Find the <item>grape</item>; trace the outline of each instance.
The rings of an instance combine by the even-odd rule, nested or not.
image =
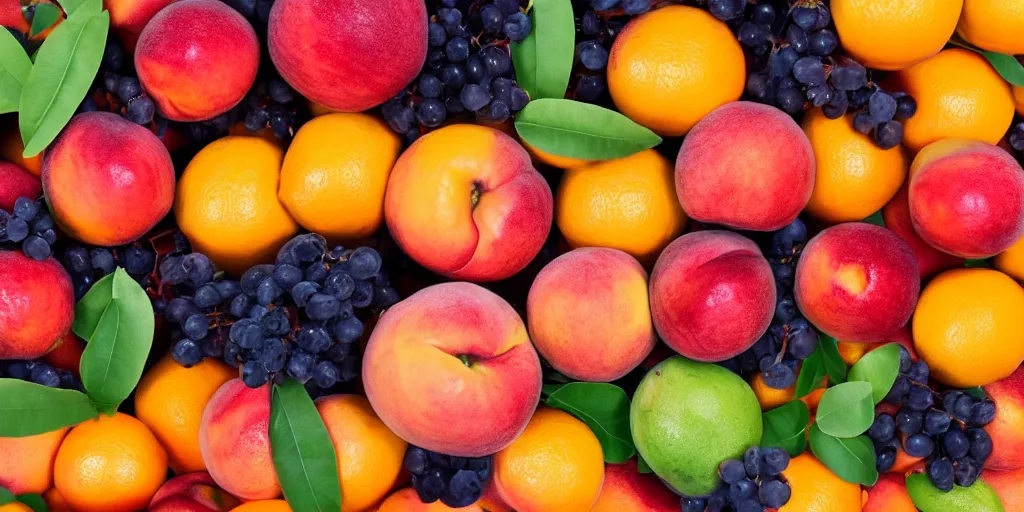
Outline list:
[[[726,21],[738,18],[743,15],[746,5],[746,0],[708,0],[708,7],[711,14],[722,21]]]
[[[810,35],[809,40],[809,54],[823,57],[831,55],[838,46],[839,42],[837,35],[831,30],[824,29]]]
[[[889,149],[894,148],[902,142],[903,136],[903,125],[896,121],[889,121],[876,126],[873,140],[881,149]]]
[[[892,120],[895,115],[897,107],[897,102],[892,96],[885,92],[880,90],[876,90],[869,99],[868,104],[868,112],[873,122],[877,124],[884,123]]]

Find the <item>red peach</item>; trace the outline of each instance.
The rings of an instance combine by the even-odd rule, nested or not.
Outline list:
[[[776,291],[771,267],[755,243],[740,235],[726,231],[708,230],[686,234],[669,244],[657,260],[652,273],[650,285],[650,300],[654,326],[663,341],[683,356],[700,361],[715,362],[730,358],[750,348],[769,327],[775,310]]]
[[[920,273],[922,278],[926,278],[948,269],[962,267],[965,259],[939,251],[923,240],[914,229],[911,217],[908,193],[909,187],[909,181],[905,181],[902,187],[892,199],[883,207],[882,214],[885,226],[894,232],[910,246],[918,263]]]
[[[635,258],[620,250],[605,248],[580,248],[560,256],[546,265],[536,277],[530,289],[527,304],[527,314],[530,336],[537,350],[554,369],[576,380],[607,382],[619,379],[636,367],[651,353],[656,341],[650,312],[647,288],[647,273]]]
[[[269,52],[275,66],[285,80],[303,96],[330,109],[347,112],[360,112],[378,105],[395,95],[416,78],[425,61],[427,50],[427,14],[424,0],[340,0],[329,2],[302,0],[277,0],[270,13],[268,33]]]
[[[241,503],[237,499],[219,488],[211,476],[205,472],[196,472],[178,476],[167,481],[162,485],[152,499],[146,512],[227,512]]]
[[[1003,505],[1005,512],[1024,512],[1024,469],[1005,471],[984,470],[980,478],[992,487],[999,497]]]
[[[917,512],[917,509],[907,492],[904,475],[892,473],[883,473],[875,485],[867,489],[868,499],[864,504],[862,512]]]
[[[590,512],[678,512],[680,505],[680,498],[666,487],[654,474],[642,474],[637,471],[636,459],[631,459],[622,464],[605,464],[605,478],[600,495]]]
[[[0,437],[0,486],[17,495],[42,493],[53,485],[53,476],[54,464],[58,449],[69,429],[63,428],[32,436],[13,438]]]
[[[104,6],[110,13],[110,27],[120,38],[129,53],[134,51],[139,36],[148,22],[162,9],[176,0],[104,0]]]
[[[76,378],[80,378],[79,372],[81,359],[85,346],[85,342],[72,332],[69,331],[57,344],[54,348],[43,357],[46,362],[56,368],[70,371]]]
[[[809,140],[798,124],[781,110],[754,102],[738,101],[721,106],[700,120],[684,139],[675,166],[676,191],[684,211],[695,220],[747,230],[770,231],[780,229],[795,220],[810,199],[815,181],[815,157]]]
[[[944,252],[966,258],[987,258],[1006,250],[1024,235],[1024,170],[1009,153],[991,144],[963,139],[943,139],[926,146],[917,154],[910,168],[909,202],[911,219],[916,232],[930,245]]]
[[[365,392],[374,410],[390,429],[411,444],[433,451],[467,457],[477,457],[496,453],[513,442],[525,428],[538,404],[541,387],[541,365],[522,321],[511,306],[494,293],[471,283],[444,283],[425,288],[386,311],[373,331],[366,348],[362,367]],[[457,418],[472,418],[461,423]]]
[[[41,195],[42,187],[40,179],[27,171],[11,163],[0,161],[0,210],[12,211],[16,200],[20,197],[27,197],[31,199],[36,199]]]
[[[106,112],[89,112],[75,116],[46,152],[42,172],[43,189],[53,211],[55,220],[67,234],[85,243],[104,246],[122,245],[139,238],[151,229],[170,212],[174,197],[175,183],[174,169],[167,149],[151,131],[114,114]]]
[[[995,419],[985,428],[992,440],[993,446],[992,454],[985,462],[985,468],[997,470],[1013,470],[1024,469],[1024,367],[1020,367],[1012,375],[985,386],[984,390],[993,401],[996,407]]]
[[[7,27],[22,33],[27,33],[30,29],[30,25],[23,15],[21,2],[18,0],[0,0],[0,26]]]
[[[36,359],[48,353],[70,331],[74,318],[75,301],[71,279],[62,266],[53,257],[38,262],[17,251],[0,251],[0,359]]]
[[[145,27],[140,36],[135,55],[135,63],[141,85],[152,97],[162,115],[176,121],[191,122],[207,120],[229,111],[241,101],[254,83],[259,66],[260,46],[254,29],[241,14],[222,2],[215,0],[180,0],[159,11]]]
[[[797,265],[794,288],[796,301],[800,310],[811,323],[827,334],[837,339],[854,342],[876,342],[884,340],[906,324],[914,310],[920,289],[920,275],[914,253],[908,245],[892,231],[872,224],[855,222],[841,224],[825,229],[808,242]]]

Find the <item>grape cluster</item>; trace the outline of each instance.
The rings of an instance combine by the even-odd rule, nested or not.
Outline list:
[[[412,475],[412,484],[422,502],[430,504],[439,500],[448,507],[457,508],[467,507],[480,499],[484,486],[491,474],[492,456],[472,458],[445,455],[410,445],[404,457],[404,466]]]
[[[11,212],[0,209],[0,249],[16,249],[20,248],[25,255],[37,261],[43,261],[51,255],[53,245],[57,240],[57,233],[52,219],[46,206],[41,199],[37,200],[25,197],[18,197]]]
[[[131,244],[113,248],[73,245],[66,248],[61,258],[62,263],[72,279],[76,300],[80,300],[92,287],[97,281],[110,274],[118,267],[123,269],[144,288],[150,284],[149,277],[155,269],[156,252],[144,242],[136,242]]]
[[[137,124],[146,126],[158,119],[155,102],[143,91],[129,56],[119,44],[111,40],[107,43],[101,65],[102,87],[102,101],[109,104],[109,110],[121,113],[123,117]],[[101,104],[91,95],[86,97],[79,108],[79,112],[101,110]],[[166,125],[166,119],[162,119],[161,124]]]
[[[681,512],[716,512],[730,510],[737,512],[762,512],[768,509],[776,509],[786,504],[790,500],[792,489],[781,474],[788,467],[790,460],[788,453],[779,448],[761,448],[752,445],[745,452],[742,460],[730,458],[719,465],[719,474],[725,485],[721,486],[709,497],[681,497]]]
[[[25,361],[21,360],[11,360],[7,361],[0,361],[0,378],[9,378],[31,382],[48,387],[84,391],[81,383],[69,370],[58,369],[47,363],[40,360]]]
[[[585,3],[588,8],[581,10],[577,8],[576,23],[576,62],[570,90],[574,100],[596,104],[608,88],[606,73],[610,49],[615,39],[632,15],[648,11],[651,7],[650,2],[594,0]]]
[[[886,471],[892,467],[900,450],[912,457],[918,457],[927,459],[926,474],[936,487],[945,491],[951,490],[954,484],[966,487],[972,485],[978,478],[985,462],[992,453],[993,442],[983,427],[994,419],[996,412],[995,404],[988,397],[977,398],[961,390],[949,390],[939,394],[928,386],[929,368],[924,361],[912,362],[909,352],[900,346],[900,374],[884,401],[900,407],[895,415],[885,412],[878,414],[866,434],[874,442],[876,453],[876,466],[879,471]]]

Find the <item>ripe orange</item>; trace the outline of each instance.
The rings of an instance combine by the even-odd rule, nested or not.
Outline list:
[[[17,495],[43,492],[52,486],[54,462],[58,449],[69,429],[63,428],[54,431],[27,437],[11,438],[0,437],[0,486]]]
[[[607,70],[608,89],[618,110],[629,118],[663,136],[681,136],[688,132],[700,119],[719,106],[739,99],[745,87],[745,62],[741,47],[728,27],[705,10],[687,6],[666,6],[631,20],[616,38],[610,53]]]
[[[130,512],[145,508],[165,479],[167,471],[167,455],[156,438],[141,421],[122,413],[111,416],[101,415],[96,419],[79,424],[70,431],[58,450],[54,470],[54,485],[76,511]]]
[[[503,501],[518,512],[543,512],[547,511],[586,512],[590,510],[599,496],[604,481],[604,462],[600,443],[586,424],[565,412],[550,408],[539,408],[519,438],[495,455],[493,472],[494,484]]]
[[[1024,3],[1019,0],[965,0],[957,31],[960,36],[973,45],[986,50],[1011,55],[1024,54]]]
[[[280,247],[299,230],[297,226],[277,197],[283,151],[275,145],[257,137],[228,136],[209,144],[192,159],[179,180],[174,209],[178,225],[191,242],[194,249],[205,254],[221,269],[233,274],[240,274],[254,264],[272,261]]]
[[[897,2],[890,0],[832,0],[831,9],[838,35],[844,49],[865,66],[883,70],[896,70],[904,68],[938,53],[953,33],[960,15],[964,0],[906,0]]]
[[[791,487],[791,498],[787,504],[778,509],[779,512],[860,512],[863,500],[861,486],[846,482],[835,475],[808,452],[792,459],[783,474]]]
[[[994,258],[994,267],[999,270],[1019,281],[1024,282],[1024,237],[1008,249]]]
[[[767,411],[785,404],[795,399],[795,384],[785,389],[776,389],[771,387],[766,384],[761,373],[757,373],[750,381],[750,385],[756,396],[763,411]],[[798,400],[805,403],[811,411],[815,410],[825,390],[826,379],[822,381],[817,388]]]
[[[830,224],[862,220],[881,209],[897,192],[907,175],[909,160],[900,147],[884,150],[880,148],[868,137],[853,129],[852,114],[833,120],[827,118],[819,108],[807,113],[802,124],[814,151],[817,167],[813,192],[805,210],[811,215]]]
[[[137,418],[149,428],[167,451],[170,467],[175,473],[180,474],[206,470],[199,444],[199,430],[201,419],[207,403],[218,388],[227,381],[237,376],[237,371],[217,360],[209,358],[190,368],[183,367],[167,355],[142,377],[135,396],[135,410]]]
[[[232,509],[231,512],[292,512],[291,508],[285,500],[261,500],[259,501],[250,501]]]
[[[34,512],[32,508],[22,503],[18,502],[14,502],[4,505],[0,505],[0,512]]]
[[[555,196],[555,220],[563,236],[574,247],[609,247],[625,251],[647,266],[651,265],[665,246],[682,232],[687,219],[678,201],[675,190],[674,173],[671,163],[654,150],[647,150],[625,158],[601,162],[589,166],[571,169],[564,173]]]
[[[966,138],[996,144],[1009,129],[1014,113],[1014,102],[1009,84],[1002,79],[985,58],[974,52],[957,48],[941,51],[933,57],[898,73],[897,77],[904,90],[916,100],[918,107],[916,114],[905,122],[904,145],[915,152],[931,143],[944,138]]]

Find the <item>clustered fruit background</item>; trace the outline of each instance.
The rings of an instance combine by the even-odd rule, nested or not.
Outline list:
[[[1019,0],[336,0],[0,0],[0,205],[0,511],[306,512],[343,511],[1024,512],[1024,65],[1024,4]]]

